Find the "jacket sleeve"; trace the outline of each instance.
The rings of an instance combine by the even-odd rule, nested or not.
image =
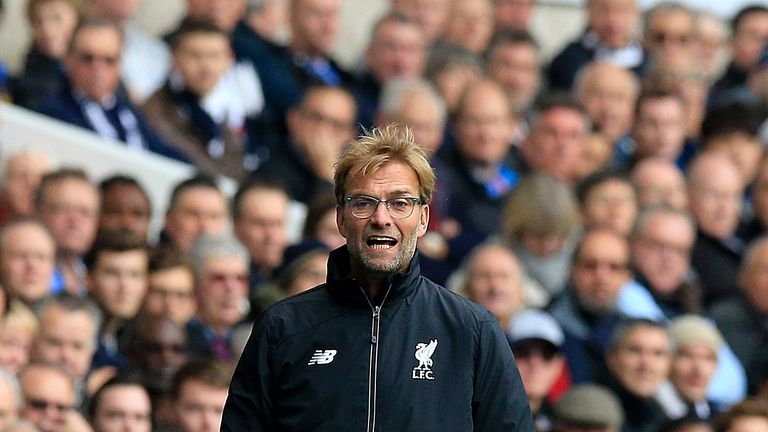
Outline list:
[[[269,364],[270,352],[270,346],[268,334],[269,320],[268,316],[264,316],[255,326],[239,361],[231,381],[228,395],[223,414],[221,428],[221,432],[266,431],[275,430],[273,411],[273,403],[270,392],[270,386],[273,372]]]
[[[479,324],[479,338],[475,363],[475,371],[472,408],[473,414],[474,430],[483,432],[496,431],[534,432],[534,425],[526,394],[508,342],[495,319],[490,317]]]

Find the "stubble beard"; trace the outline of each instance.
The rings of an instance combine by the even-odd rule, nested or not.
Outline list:
[[[403,239],[399,246],[399,250],[393,259],[385,262],[376,259],[379,258],[374,255],[375,251],[366,250],[364,246],[357,254],[353,254],[353,258],[359,263],[360,268],[372,273],[380,275],[385,275],[397,273],[403,270],[408,264],[415,253],[417,236],[413,235]]]

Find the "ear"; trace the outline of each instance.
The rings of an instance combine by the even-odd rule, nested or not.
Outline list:
[[[421,205],[421,211],[419,217],[419,224],[417,228],[417,237],[423,236],[427,231],[429,220],[429,213],[430,215],[429,205]]]
[[[345,231],[344,226],[345,220],[344,209],[344,205],[337,205],[336,210],[336,218],[337,228],[340,235],[346,239]]]

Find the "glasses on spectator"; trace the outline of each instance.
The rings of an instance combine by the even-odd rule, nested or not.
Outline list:
[[[65,412],[73,409],[74,407],[71,405],[54,402],[36,398],[26,398],[26,404],[31,408],[37,411],[45,411],[51,408],[53,408],[60,412]]]
[[[119,57],[117,56],[102,55],[86,52],[82,52],[75,54],[78,61],[91,65],[91,64],[100,63],[104,64],[108,66],[115,66],[119,61]]]
[[[611,272],[617,272],[626,271],[628,267],[628,263],[624,262],[612,261],[601,261],[597,259],[584,259],[578,261],[578,265],[583,269],[591,271],[595,271],[601,268],[605,268]]]
[[[232,273],[216,272],[208,273],[208,279],[212,282],[224,282],[228,280],[233,280],[239,283],[248,283],[249,279],[248,274],[244,273]]]
[[[687,45],[690,41],[691,37],[687,34],[677,34],[660,31],[651,34],[650,39],[655,43],[661,45],[674,44],[683,45]]]
[[[538,356],[547,361],[551,361],[558,354],[559,350],[551,344],[547,342],[535,340],[515,343],[512,348],[513,353],[516,358],[527,359],[536,356]]]
[[[355,195],[344,198],[344,201],[354,217],[362,219],[366,219],[372,216],[380,204],[384,204],[390,216],[394,219],[401,219],[406,218],[412,215],[416,205],[421,204],[421,199],[416,197],[396,197],[384,200],[365,195]]]

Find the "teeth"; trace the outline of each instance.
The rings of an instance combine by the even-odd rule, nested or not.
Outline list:
[[[371,249],[389,249],[393,246],[386,244],[375,244],[370,246]]]

